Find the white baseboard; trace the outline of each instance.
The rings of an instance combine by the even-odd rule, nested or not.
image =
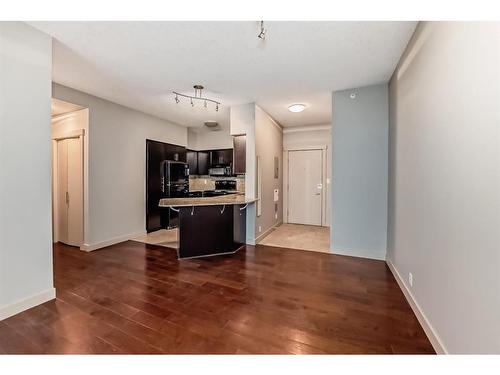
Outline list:
[[[117,243],[123,242],[131,239],[137,237],[144,235],[148,232],[144,231],[141,231],[141,232],[134,233],[112,238],[107,240],[91,244],[84,244],[80,246],[80,249],[88,252],[96,250],[105,247],[113,245]]]
[[[386,263],[394,276],[399,286],[406,298],[428,338],[437,354],[449,354],[442,342],[437,333],[425,315],[423,311],[413,296],[411,292],[406,285],[403,279],[391,261],[387,259]]]
[[[17,301],[11,304],[0,307],[0,321],[36,306],[51,300],[56,297],[56,293],[55,288],[51,288]]]
[[[280,225],[284,222],[282,222],[280,221],[269,228],[258,236],[257,237],[255,240],[256,243],[258,243],[262,240],[273,231]]]
[[[361,249],[351,249],[347,250],[343,249],[331,249],[331,253],[338,255],[352,256],[357,257],[372,259],[379,260],[386,260],[386,252],[384,251],[365,250]]]

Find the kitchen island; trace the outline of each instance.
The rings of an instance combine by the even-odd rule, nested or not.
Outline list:
[[[246,243],[246,207],[257,199],[247,198],[241,194],[231,194],[222,196],[206,197],[166,198],[160,200],[159,206],[173,210],[179,213],[179,235],[178,258],[181,259],[234,253]]]

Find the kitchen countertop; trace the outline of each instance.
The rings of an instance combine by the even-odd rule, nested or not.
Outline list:
[[[224,195],[212,197],[202,197],[180,198],[164,198],[160,200],[159,205],[161,207],[182,207],[201,206],[224,205],[233,205],[254,203],[258,199],[252,198],[247,198],[241,194],[233,194],[229,195]]]

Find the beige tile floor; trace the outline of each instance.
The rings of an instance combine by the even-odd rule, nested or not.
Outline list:
[[[179,245],[178,244],[179,238],[178,229],[171,229],[169,230],[163,229],[157,231],[148,233],[148,234],[137,237],[132,239],[132,240],[149,244],[167,247],[177,249]]]
[[[260,244],[279,247],[283,247],[320,252],[330,253],[330,232],[329,227],[324,227],[307,225],[289,224],[282,224],[258,243]]]

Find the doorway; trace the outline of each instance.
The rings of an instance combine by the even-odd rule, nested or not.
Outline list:
[[[56,195],[55,210],[57,210],[57,220],[55,224],[57,236],[57,241],[74,246],[80,246],[83,242],[83,143],[79,136],[76,138],[68,138],[56,140],[56,177]]]
[[[328,203],[328,167],[329,163],[328,146],[299,145],[301,146],[285,146],[284,155],[284,223],[264,238],[260,243],[265,245],[328,253],[330,253],[330,231],[328,218],[329,214]]]
[[[288,201],[287,222],[291,224],[300,224],[322,226],[323,208],[323,150],[319,149],[312,149],[310,150],[294,150],[288,152]]]
[[[85,241],[85,209],[86,171],[85,150],[89,147],[86,143],[86,132],[88,128],[88,109],[69,103],[53,99],[52,106],[52,152],[53,158],[52,179],[53,201],[53,242],[61,242],[71,246],[82,247]]]

